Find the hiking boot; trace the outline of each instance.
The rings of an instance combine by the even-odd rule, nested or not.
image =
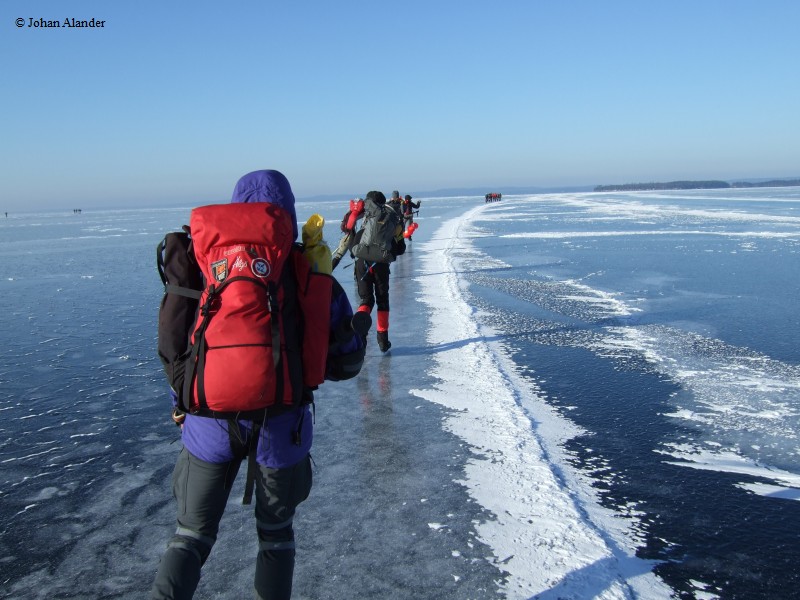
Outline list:
[[[381,352],[386,352],[391,348],[391,343],[388,338],[388,331],[377,331],[377,342]]]
[[[353,316],[351,320],[351,326],[354,332],[358,334],[362,338],[366,338],[367,335],[372,323],[372,319],[369,313],[362,311],[357,311]]]
[[[339,263],[342,257],[336,256],[332,258],[331,269],[334,270]]]

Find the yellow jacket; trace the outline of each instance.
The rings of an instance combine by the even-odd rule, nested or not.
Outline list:
[[[327,244],[323,239],[323,230],[325,222],[324,218],[318,214],[312,214],[302,228],[302,240],[304,247],[303,252],[311,265],[313,271],[326,274],[332,274],[332,260],[331,251]]]

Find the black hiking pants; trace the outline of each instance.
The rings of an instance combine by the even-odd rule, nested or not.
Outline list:
[[[199,582],[201,569],[216,541],[220,523],[241,459],[219,464],[202,461],[183,449],[180,454],[173,475],[173,492],[178,508],[177,529],[162,558],[151,592],[151,598],[155,600],[187,600],[192,598]],[[255,492],[256,496],[255,511],[259,548],[255,571],[255,597],[259,600],[288,600],[291,596],[295,554],[295,544],[292,523],[297,505],[308,497],[312,483],[310,455],[292,467],[278,469],[257,465]],[[247,593],[231,590],[234,597],[246,597]]]
[[[389,287],[390,267],[389,263],[369,263],[363,259],[356,259],[354,267],[354,275],[357,287],[357,291],[360,301],[360,305],[370,307],[370,312],[376,304],[379,311],[389,311]]]

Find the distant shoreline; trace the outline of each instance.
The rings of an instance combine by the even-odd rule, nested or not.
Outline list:
[[[428,191],[409,191],[416,198],[432,198],[473,196],[482,200],[488,190],[497,190],[507,197],[513,196],[571,193],[680,190],[785,187],[800,187],[800,178],[786,178],[728,182],[719,180],[701,181],[679,181],[660,183],[635,183],[594,186],[590,185],[541,187],[531,186],[500,186],[496,185],[470,188],[447,188]],[[204,199],[164,201],[160,199],[116,206],[108,204],[85,203],[79,210],[70,206],[42,208],[36,211],[29,206],[16,210],[0,211],[0,224],[5,220],[3,212],[8,213],[6,218],[35,214],[72,211],[76,214],[80,211],[132,210],[142,208],[157,210],[191,209],[199,205],[228,202],[223,199],[204,198]],[[330,202],[343,203],[349,198],[358,197],[354,192],[322,195],[296,195],[296,202]]]
[[[771,187],[783,187],[800,186],[800,179],[787,179],[785,180],[772,180],[756,182],[739,181],[735,182],[718,181],[714,180],[708,181],[684,181],[640,183],[615,184],[611,185],[599,185],[594,188],[594,192],[625,191],[648,191],[671,190],[714,189]]]

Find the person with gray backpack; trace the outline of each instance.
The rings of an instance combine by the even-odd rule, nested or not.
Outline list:
[[[357,311],[370,314],[377,304],[377,342],[382,353],[387,352],[391,346],[388,336],[389,324],[389,289],[390,263],[405,252],[406,248],[403,233],[401,216],[387,204],[385,195],[379,191],[369,191],[365,198],[363,227],[357,232],[351,251],[354,260],[354,276],[360,301]]]

